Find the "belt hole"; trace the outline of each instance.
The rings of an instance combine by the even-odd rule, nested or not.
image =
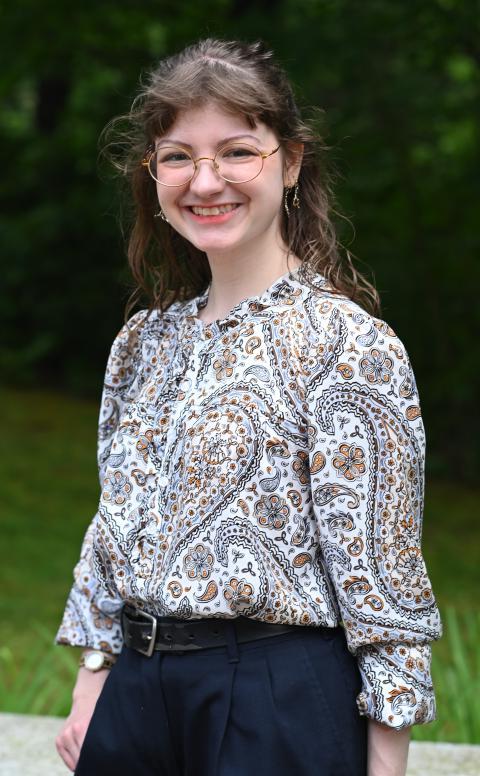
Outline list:
[[[164,636],[165,639],[169,641],[171,641],[173,637],[172,636],[170,633],[166,633]]]
[[[214,636],[218,636],[219,634],[219,630],[216,630],[212,629],[212,631],[211,631]]]
[[[189,639],[193,639],[195,638],[195,634],[189,634]]]

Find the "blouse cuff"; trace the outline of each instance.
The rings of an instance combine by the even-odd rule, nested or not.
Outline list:
[[[380,645],[368,645],[358,648],[356,654],[363,683],[363,688],[356,700],[360,715],[365,716],[398,730],[416,724],[425,724],[436,719],[435,697],[430,674],[431,650],[430,644],[412,644],[404,641],[394,644]]]
[[[118,654],[122,651],[123,639],[120,622],[120,611],[113,611],[111,600],[105,600],[104,612],[100,608],[102,602],[95,603],[86,599],[85,595],[74,586],[73,586],[68,599],[61,624],[54,641],[55,644],[88,647]]]

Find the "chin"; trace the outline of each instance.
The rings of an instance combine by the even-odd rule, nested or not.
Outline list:
[[[190,242],[199,250],[208,254],[222,253],[236,249],[240,244],[240,240],[230,239],[190,239]]]

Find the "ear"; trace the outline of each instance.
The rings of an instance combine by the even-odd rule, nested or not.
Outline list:
[[[303,143],[288,143],[285,152],[285,161],[283,177],[285,187],[290,187],[294,185],[298,179],[303,159],[304,147]]]

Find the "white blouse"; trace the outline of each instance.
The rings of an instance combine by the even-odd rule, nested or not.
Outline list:
[[[441,622],[421,552],[425,440],[415,380],[405,348],[390,327],[345,297],[335,296],[323,275],[316,274],[310,286],[301,267],[280,277],[263,293],[237,304],[225,319],[205,324],[196,314],[207,303],[209,289],[192,300],[174,303],[165,313],[140,311],[123,327],[113,344],[107,366],[100,413],[98,452],[101,490],[99,508],[87,531],[56,643],[94,647],[117,653],[123,648],[119,614],[125,601],[152,613],[187,618],[245,616],[268,622],[331,626],[343,625],[349,649],[356,656],[364,685],[356,701],[360,713],[397,729],[435,719],[435,699],[430,676],[430,641],[441,636]]]

